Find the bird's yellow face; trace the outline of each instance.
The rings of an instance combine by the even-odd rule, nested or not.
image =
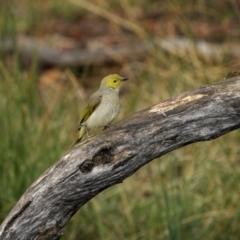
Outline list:
[[[113,75],[109,75],[102,80],[101,85],[101,86],[111,88],[116,89],[120,88],[120,86],[123,80],[124,81],[128,80],[128,78],[124,77],[120,77],[120,76],[116,74],[111,74]]]

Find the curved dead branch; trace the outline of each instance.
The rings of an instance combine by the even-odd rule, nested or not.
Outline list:
[[[143,110],[120,122],[90,140],[78,144],[49,169],[27,190],[2,224],[0,228],[0,240],[13,239],[59,239],[67,222],[81,206],[105,189],[115,184],[120,183],[150,161],[167,153],[183,146],[194,142],[211,140],[240,127],[240,76],[226,81],[204,86],[181,94],[173,98]],[[167,116],[162,115],[163,110]]]

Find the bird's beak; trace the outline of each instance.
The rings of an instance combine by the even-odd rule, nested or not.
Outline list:
[[[123,77],[122,76],[121,81],[125,81],[129,79],[127,77]]]

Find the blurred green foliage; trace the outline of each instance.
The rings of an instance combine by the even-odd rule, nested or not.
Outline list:
[[[240,184],[239,151],[240,132],[237,130],[211,142],[196,143],[175,151],[151,162],[121,184],[106,190],[81,208],[69,222],[66,227],[62,239],[70,240],[85,239],[122,239],[126,240],[143,239],[221,239],[238,240],[240,233],[240,207],[239,202]],[[45,85],[40,80],[40,73],[36,56],[28,68],[24,67],[20,60],[17,47],[11,55],[0,52],[0,160],[0,221],[2,222],[14,205],[25,191],[41,174],[64,154],[73,139],[80,113],[85,104],[79,100],[76,88],[68,82],[60,81]],[[80,73],[75,69],[82,81],[90,89],[87,93],[93,92],[102,77],[110,72],[125,73],[131,80],[123,87],[122,108],[119,120],[145,107],[176,95],[189,89],[205,84],[222,80],[227,72],[232,70],[231,65],[225,57],[212,61],[201,59],[193,50],[184,56],[180,57],[163,54],[158,51],[148,55],[144,60],[131,63],[126,62],[122,66],[96,67],[92,69],[87,68]],[[182,33],[185,37],[195,38],[190,26],[190,21],[197,18],[223,25],[228,21],[239,19],[238,1],[162,1],[161,6],[158,1],[143,0],[139,1],[121,0],[117,1],[95,0],[94,3],[113,12],[120,9],[127,13],[134,11],[150,13],[160,7],[162,11],[170,12],[177,19]],[[68,2],[62,5],[57,0],[35,1],[0,1],[0,29],[1,37],[9,36],[14,41],[19,31],[34,34],[42,31],[47,21],[60,18],[71,22],[80,15],[87,13]],[[222,35],[220,40],[223,42],[230,37]],[[199,13],[195,16],[190,12],[197,9]],[[64,75],[64,71],[59,71]]]

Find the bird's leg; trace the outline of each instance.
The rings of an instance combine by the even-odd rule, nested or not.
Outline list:
[[[86,132],[87,138],[95,137],[94,136],[94,134],[91,134],[90,136],[88,127],[86,127]]]

